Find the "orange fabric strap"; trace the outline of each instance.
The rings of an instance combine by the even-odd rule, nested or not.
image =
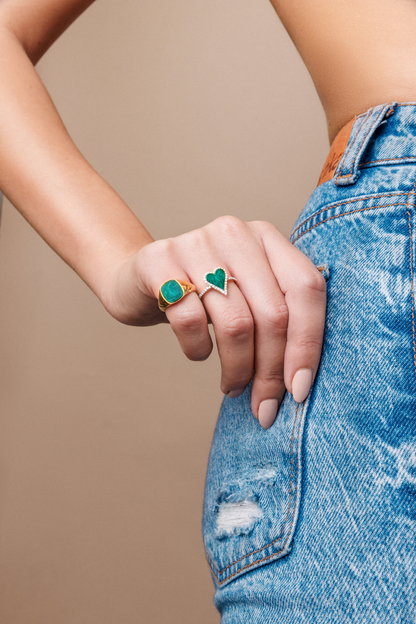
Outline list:
[[[356,119],[354,118],[346,124],[339,132],[332,143],[329,153],[324,165],[318,182],[318,186],[330,180],[331,180],[340,161],[343,156],[348,143],[353,125]]]

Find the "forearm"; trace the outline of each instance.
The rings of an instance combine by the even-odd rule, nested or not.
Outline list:
[[[119,196],[94,170],[85,160],[70,138],[46,90],[34,69],[30,56],[39,57],[47,44],[47,35],[42,45],[32,47],[12,30],[0,22],[0,149],[0,188],[16,207],[54,250],[70,265],[102,300],[104,286],[103,280],[117,262],[130,255],[153,239]],[[57,37],[49,29],[49,39]]]

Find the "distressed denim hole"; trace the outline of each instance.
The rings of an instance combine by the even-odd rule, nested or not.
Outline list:
[[[216,522],[217,526],[217,538],[222,539],[236,535],[241,535],[250,533],[259,519],[263,517],[263,512],[259,507],[257,501],[247,500],[243,500],[239,502],[223,502],[218,509]]]

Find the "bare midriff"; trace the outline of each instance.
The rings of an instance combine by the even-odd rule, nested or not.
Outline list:
[[[387,102],[416,102],[416,0],[270,0],[309,70],[326,113],[329,137],[331,142],[343,126],[355,116],[364,112],[370,107]]]

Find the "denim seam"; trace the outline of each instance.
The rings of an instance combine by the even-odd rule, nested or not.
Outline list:
[[[350,204],[354,202],[365,201],[371,199],[375,199],[387,197],[397,197],[403,195],[408,196],[408,192],[401,191],[403,192],[398,192],[386,194],[374,195],[363,196],[351,199],[346,200],[341,202],[337,202],[333,204],[329,204],[317,212],[313,214],[298,225],[294,230],[290,238],[305,224],[312,219],[316,217],[326,211],[336,208],[341,205]]]
[[[414,160],[416,159],[416,155],[414,156],[398,157],[394,157],[375,160],[369,161],[359,164],[359,167],[364,167],[367,165],[374,163],[385,162],[389,162],[395,160]]]
[[[413,278],[413,243],[412,236],[411,215],[409,206],[411,197],[414,193],[416,186],[416,179],[414,185],[414,186],[411,192],[409,192],[407,206],[408,222],[409,228],[410,250],[410,273],[411,289],[412,311],[412,326],[413,348],[413,356],[414,362],[415,372],[416,374],[416,349],[415,326],[415,308]]]
[[[338,187],[338,180],[342,179],[351,178],[353,175],[353,171],[358,155],[359,157],[360,150],[369,133],[370,133],[374,126],[377,122],[382,114],[385,113],[384,109],[381,109],[368,130],[367,131],[362,140],[356,151],[354,159],[351,166],[350,173],[348,174],[338,176],[335,182]]]
[[[407,204],[402,203],[390,204],[369,207],[353,210],[329,217],[312,226],[306,230],[297,237],[291,241],[293,245],[297,241],[305,234],[322,224],[330,220],[331,220],[363,211],[374,210],[381,208],[386,208],[398,206],[407,206]]]
[[[416,102],[412,102],[410,103],[399,103],[398,102],[397,107],[402,107],[409,106],[414,107],[416,104]]]
[[[286,546],[287,541],[280,550],[260,559],[248,564],[220,581],[218,577],[220,575],[226,570],[240,561],[252,555],[262,551],[271,546],[282,538],[289,515],[291,506],[293,477],[293,447],[294,433],[298,418],[299,406],[298,404],[296,411],[294,423],[291,436],[291,469],[290,490],[288,508],[287,512],[280,535],[270,543],[257,550],[248,553],[239,559],[231,563],[220,571],[206,552],[206,556],[211,566],[218,572],[218,576],[214,573],[217,580],[220,585],[242,571],[274,556],[283,551]],[[292,521],[290,527],[292,527],[294,522],[295,514],[293,513]],[[302,430],[300,426],[297,441],[299,441],[300,434]],[[303,417],[306,403],[304,404],[301,417]],[[299,471],[299,453],[298,455],[298,473]],[[299,489],[296,486],[296,495]],[[288,539],[290,535],[290,530],[289,532]]]

